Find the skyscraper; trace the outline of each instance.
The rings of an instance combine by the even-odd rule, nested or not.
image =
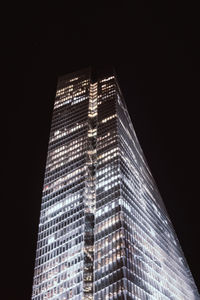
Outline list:
[[[139,299],[143,300],[160,299],[187,300],[200,299],[195,284],[160,195],[147,164],[141,148],[138,141],[114,72],[99,72],[93,73],[89,68],[59,78],[57,88],[52,120],[45,174],[38,237],[32,298],[33,300],[100,299]]]

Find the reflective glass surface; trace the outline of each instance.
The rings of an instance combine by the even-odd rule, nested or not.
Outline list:
[[[57,87],[50,134],[43,190],[33,285],[32,300],[100,299],[136,299],[147,300],[156,299],[191,300],[200,299],[193,279],[172,225],[137,138],[124,100],[114,73],[105,73],[93,78],[91,69],[86,69],[59,78]]]

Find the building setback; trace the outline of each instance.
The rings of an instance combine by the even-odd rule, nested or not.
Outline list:
[[[79,300],[123,299],[160,300],[170,299],[177,300],[191,300],[200,299],[198,292],[176,235],[137,138],[115,75],[113,71],[93,73],[89,68],[59,78],[58,83],[52,119],[45,174],[39,226],[32,296],[32,300],[64,300],[68,299]]]

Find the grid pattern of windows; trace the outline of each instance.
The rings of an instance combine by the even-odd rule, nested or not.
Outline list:
[[[54,107],[48,150],[44,182],[38,237],[34,279],[32,299],[36,300],[55,299],[83,299],[83,285],[85,262],[85,234],[86,230],[85,209],[85,195],[87,175],[86,169],[88,146],[88,115],[90,80],[88,72],[84,72],[72,78],[65,76],[60,79],[58,83]]]
[[[58,82],[51,127],[43,190],[33,286],[32,300],[57,300],[128,299],[133,300],[154,299],[193,300],[200,298],[175,233],[136,136],[121,92],[114,74],[97,76],[94,82],[90,69],[78,72],[61,77]]]

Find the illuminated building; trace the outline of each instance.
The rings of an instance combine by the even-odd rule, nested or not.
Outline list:
[[[132,123],[114,73],[108,73],[92,75],[91,68],[59,77],[52,120],[45,174],[38,237],[32,300],[99,299],[152,299],[159,300],[172,299],[186,300],[199,299],[199,295],[175,233],[134,131]]]

